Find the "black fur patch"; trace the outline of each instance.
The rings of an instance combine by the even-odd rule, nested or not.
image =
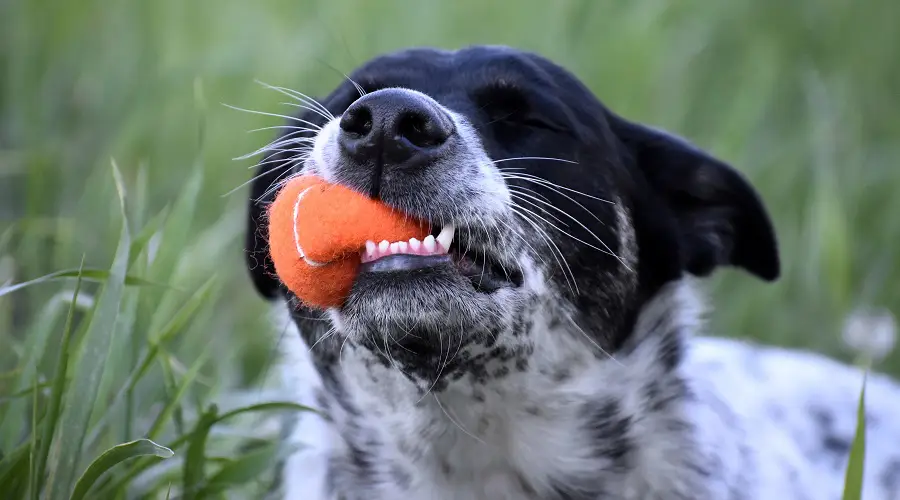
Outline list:
[[[629,467],[629,458],[634,446],[633,440],[630,434],[631,430],[631,416],[624,412],[619,401],[612,399],[602,401],[594,401],[588,402],[583,406],[582,413],[587,425],[587,430],[594,444],[594,455],[608,462],[610,470],[625,473]]]

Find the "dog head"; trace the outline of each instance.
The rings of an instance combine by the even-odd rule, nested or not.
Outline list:
[[[779,259],[773,227],[757,193],[739,172],[679,137],[622,118],[601,104],[574,75],[540,56],[503,47],[480,47],[457,50],[411,49],[375,58],[356,70],[330,94],[317,101],[289,90],[303,111],[283,125],[284,134],[267,147],[251,192],[247,254],[255,286],[266,298],[289,294],[274,276],[265,243],[265,211],[280,181],[298,173],[313,173],[376,198],[405,213],[431,222],[438,238],[450,248],[446,255],[403,255],[410,242],[394,246],[395,254],[364,264],[346,304],[315,321],[293,301],[296,317],[307,340],[318,339],[331,327],[338,333],[318,349],[335,354],[344,341],[369,346],[373,352],[391,352],[409,373],[431,365],[450,344],[468,354],[445,373],[469,369],[465,360],[512,350],[527,359],[529,335],[550,317],[571,319],[581,333],[610,353],[625,343],[642,305],[666,284],[686,275],[707,276],[720,266],[735,266],[768,281],[779,276]]]

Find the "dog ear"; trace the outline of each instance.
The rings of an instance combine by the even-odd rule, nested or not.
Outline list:
[[[673,213],[680,235],[683,266],[690,274],[707,277],[717,266],[726,265],[739,267],[766,281],[775,281],[780,273],[779,255],[774,228],[758,194],[741,173],[679,137],[616,117],[612,117],[611,125],[656,195]]]
[[[280,284],[274,273],[274,267],[268,251],[267,207],[273,201],[273,195],[267,193],[290,166],[287,161],[281,161],[280,154],[270,158],[261,160],[261,164],[254,171],[254,179],[251,184],[249,197],[247,227],[245,237],[245,260],[252,281],[258,293],[267,299],[274,299],[277,294]]]
[[[277,192],[277,184],[290,176],[292,170],[299,169],[301,165],[298,159],[311,146],[307,142],[308,138],[315,136],[308,127],[312,125],[321,126],[321,118],[313,112],[307,111],[287,121],[282,132],[261,155],[250,188],[245,239],[245,261],[255,288],[265,299],[275,299],[282,286],[275,273],[268,247],[268,207],[272,203]]]

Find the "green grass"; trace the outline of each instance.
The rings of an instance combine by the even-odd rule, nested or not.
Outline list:
[[[502,43],[539,51],[572,69],[609,105],[623,114],[676,131],[738,166],[758,186],[778,225],[785,275],[776,285],[765,285],[734,271],[721,272],[708,286],[716,307],[710,320],[713,332],[822,351],[850,361],[853,355],[839,342],[844,317],[862,306],[900,311],[900,120],[898,3],[893,0],[734,0],[729,2],[641,0],[627,2],[565,1],[329,1],[265,0],[258,2],[216,1],[0,0],[0,287],[63,271],[48,279],[0,296],[0,490],[9,498],[67,497],[76,489],[87,498],[258,498],[280,449],[271,446],[278,414],[303,410],[274,400],[266,383],[278,337],[265,322],[265,307],[249,287],[241,256],[246,190],[223,196],[249,178],[249,163],[229,160],[263,145],[271,136],[246,130],[279,124],[273,119],[230,110],[220,103],[284,114],[281,96],[254,83],[254,78],[319,96],[341,80],[341,74],[374,54],[410,45],[456,47],[471,43]],[[876,367],[900,376],[900,350]]]

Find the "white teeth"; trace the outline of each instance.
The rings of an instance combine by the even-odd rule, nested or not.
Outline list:
[[[448,253],[448,249],[453,240],[454,226],[449,225],[444,227],[437,238],[431,235],[420,241],[416,237],[406,241],[389,242],[384,240],[377,244],[373,241],[365,241],[365,248],[361,253],[361,262],[365,263],[374,261],[386,256],[400,254],[429,256],[430,255],[443,255]]]
[[[428,235],[423,241],[423,245],[426,251],[430,253],[435,252],[436,246],[436,241],[434,236]]]
[[[439,234],[436,238],[437,243],[439,243],[443,251],[447,251],[452,243],[455,231],[455,227],[450,224],[446,224],[442,229]]]

